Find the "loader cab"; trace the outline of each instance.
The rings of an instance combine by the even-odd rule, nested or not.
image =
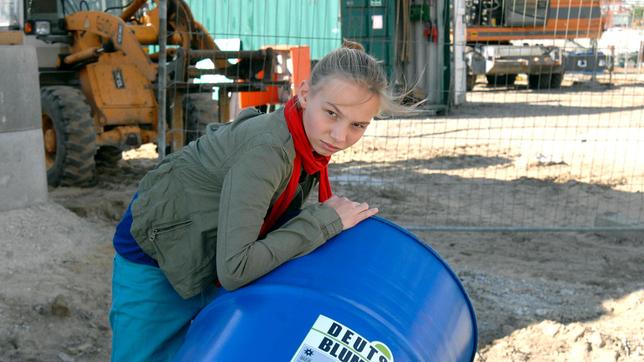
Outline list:
[[[67,52],[67,45],[62,43],[54,43],[43,40],[42,36],[49,36],[53,34],[66,35],[62,27],[63,12],[59,11],[60,2],[51,0],[7,0],[0,2],[0,45],[11,45],[30,46],[35,48],[37,56],[39,69],[55,68],[59,53]]]
[[[41,0],[31,1],[25,1],[24,8],[25,17],[24,22],[23,29],[26,34],[38,36],[57,35],[61,35],[66,33],[64,29],[63,12],[61,8],[61,3],[57,1],[47,1]]]
[[[41,85],[56,85],[61,83],[65,84],[69,83],[69,79],[52,75],[57,65],[60,54],[69,53],[69,39],[64,20],[65,16],[80,11],[106,11],[118,14],[128,2],[127,0],[6,0],[0,2],[0,45],[18,45],[31,46],[35,48],[41,73]]]
[[[64,20],[65,16],[81,11],[109,11],[120,12],[128,3],[124,0],[26,0],[21,5],[24,9],[25,18],[24,21],[24,27],[25,33],[39,35],[62,35],[66,34]],[[20,0],[14,0],[20,2]]]
[[[0,30],[4,31],[11,30],[19,30],[28,35],[36,35],[65,34],[64,25],[62,21],[65,15],[74,9],[79,9],[78,5],[74,5],[73,1],[67,0],[62,1],[52,0],[9,0],[0,3]],[[64,4],[66,4],[69,11],[65,11]]]
[[[59,2],[51,0],[7,0],[0,2],[0,45],[17,45],[34,47],[36,51],[39,69],[48,68],[54,68],[59,54],[66,51],[68,45],[59,43],[51,43],[38,38],[54,34],[66,35],[62,27],[62,13],[58,11]]]
[[[0,3],[0,32],[23,30],[27,34],[34,35],[65,34],[64,23],[64,17],[73,13],[80,11],[104,11],[118,13],[128,4],[128,0],[5,0]]]

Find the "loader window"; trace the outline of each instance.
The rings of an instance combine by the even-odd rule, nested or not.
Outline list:
[[[0,28],[6,28],[4,29],[13,28],[19,28],[18,9],[19,5],[17,1],[0,1]]]
[[[57,6],[56,1],[47,1],[27,0],[27,7],[30,13],[50,13],[57,14]]]

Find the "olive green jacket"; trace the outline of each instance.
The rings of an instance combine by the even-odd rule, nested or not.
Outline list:
[[[342,223],[334,209],[320,203],[309,205],[280,228],[269,233],[265,238],[257,240],[260,229],[268,210],[286,187],[291,175],[295,154],[294,145],[281,110],[265,115],[253,110],[246,110],[232,123],[221,126],[209,125],[206,135],[166,158],[143,178],[139,186],[138,195],[132,206],[133,221],[131,232],[144,252],[155,259],[173,287],[184,298],[192,297],[217,280],[228,290],[236,289],[267,273],[288,260],[307,254],[341,231]],[[310,190],[303,190],[299,187],[295,203],[300,206]]]

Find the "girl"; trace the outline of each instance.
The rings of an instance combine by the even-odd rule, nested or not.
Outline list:
[[[361,138],[374,116],[396,106],[388,94],[386,77],[374,58],[353,45],[335,50],[319,61],[312,71],[310,80],[303,82],[296,95],[281,109],[269,114],[261,114],[253,110],[245,110],[231,123],[217,127],[211,124],[206,135],[166,158],[143,178],[135,195],[116,231],[114,239],[115,254],[110,322],[113,332],[112,361],[144,361],[170,359],[180,347],[190,322],[216,295],[219,286],[231,291],[244,286],[289,260],[309,253],[340,232],[377,213],[377,208],[332,195],[326,168],[331,155],[353,145]],[[317,183],[319,190],[319,202],[302,208],[305,199]]]

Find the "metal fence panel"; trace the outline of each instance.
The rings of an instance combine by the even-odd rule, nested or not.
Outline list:
[[[470,89],[466,104],[434,116],[381,118],[374,121],[358,144],[334,157],[331,169],[334,192],[380,207],[382,215],[415,229],[459,231],[565,231],[644,230],[644,115],[644,76],[641,65],[644,36],[641,5],[612,7],[596,0],[526,1],[503,2],[479,1],[465,1],[465,21],[470,27],[483,26],[474,36],[469,32],[461,44],[454,43],[441,25],[453,25],[450,3],[397,1],[393,7],[385,0],[373,5],[396,9],[389,20],[395,22],[395,33],[385,40],[388,49],[394,49],[393,68],[408,69],[411,62],[400,50],[424,51],[432,47],[454,50],[456,45],[471,49],[479,48],[481,58],[462,64],[448,64],[454,54],[444,53],[447,63],[440,63],[441,56],[428,57],[411,72],[393,72],[391,81],[408,93],[410,103],[422,98],[455,101],[453,79],[441,79],[438,87],[415,81],[429,73],[443,75],[446,69],[467,69]],[[345,2],[306,1],[302,2],[276,1],[194,1],[190,2],[196,18],[201,20],[214,37],[240,38],[248,51],[275,43],[310,44],[315,59],[339,45],[337,14]],[[502,55],[523,65],[519,70],[500,60],[491,66],[484,61]],[[342,30],[343,34],[357,33],[349,21]],[[497,30],[504,34],[495,42],[490,37]],[[406,29],[418,32],[418,37],[402,34]],[[474,70],[490,73],[472,77]],[[626,24],[623,14],[630,15]]]

